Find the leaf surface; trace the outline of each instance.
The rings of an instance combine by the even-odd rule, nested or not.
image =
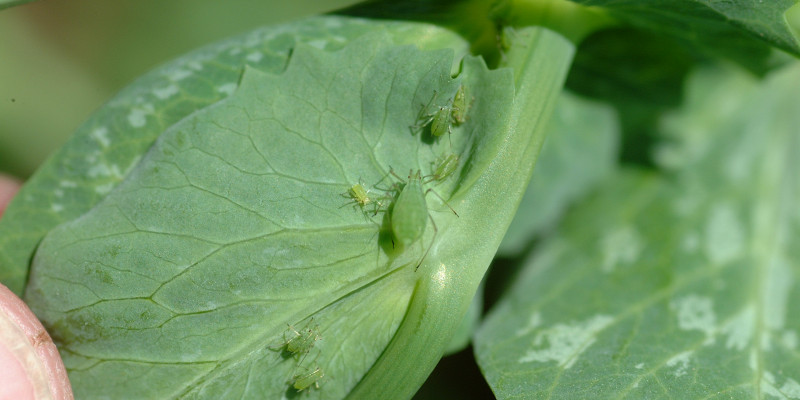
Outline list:
[[[798,28],[796,22],[788,22],[785,13],[798,3],[794,0],[754,1],[748,0],[716,1],[694,0],[660,0],[643,2],[636,0],[571,0],[577,3],[588,6],[599,6],[607,9],[615,16],[639,28],[669,35],[711,54],[730,57],[751,68],[758,68],[759,59],[767,56],[768,47],[757,44],[762,41],[796,55],[800,55],[800,44],[798,37]]]
[[[149,149],[119,171],[101,161],[100,167],[118,179],[99,191],[93,208],[48,232],[36,252],[25,298],[58,342],[77,397],[216,398],[275,398],[298,395],[292,387],[296,377],[322,367],[321,389],[309,388],[313,398],[343,398],[360,382],[395,336],[423,279],[439,286],[450,284],[439,272],[457,253],[466,259],[454,263],[480,278],[505,226],[494,227],[497,240],[478,247],[466,232],[487,232],[481,197],[496,196],[498,189],[484,186],[485,170],[494,168],[513,130],[507,124],[515,89],[510,69],[490,73],[477,58],[464,58],[458,78],[450,75],[459,66],[452,49],[465,46],[449,32],[414,24],[377,24],[348,40],[327,31],[324,37],[302,43],[287,33],[283,37],[293,48],[284,72],[266,72],[248,66],[231,95],[167,125]],[[437,158],[448,151],[460,154],[463,160],[449,181],[423,184],[437,193],[426,195],[430,219],[423,238],[403,249],[391,240],[389,206],[403,185],[405,171],[416,170],[429,174]],[[475,95],[468,122],[453,130],[451,138],[438,140],[411,128],[430,99],[446,102],[463,82]],[[293,329],[312,327],[319,337],[307,354],[290,355],[281,345]],[[347,196],[348,188],[362,181],[381,208],[377,215],[354,204]],[[405,31],[402,41],[436,42],[444,50],[424,51],[412,45],[395,45],[392,32]],[[326,17],[305,23],[335,29],[349,25],[350,18]],[[149,107],[140,105],[125,122],[133,126],[150,118]],[[468,303],[472,293],[452,292],[453,303]],[[337,51],[321,50],[329,41],[349,43]],[[442,347],[424,358],[435,361],[450,335],[443,335]],[[446,200],[462,214],[460,219],[442,202]],[[277,27],[269,37],[280,37],[286,28]],[[107,145],[105,136],[94,133],[94,141]],[[401,385],[404,393],[417,382]],[[354,21],[356,31],[365,23]]]
[[[720,67],[702,70],[691,77],[686,106],[666,120],[664,126],[673,143],[660,151],[659,162],[673,173],[670,179],[631,170],[621,174],[590,200],[570,214],[559,233],[544,244],[526,267],[511,291],[488,316],[475,338],[478,362],[498,398],[726,398],[800,398],[798,338],[800,331],[800,234],[800,178],[797,161],[800,157],[799,115],[796,88],[800,87],[800,66],[794,65],[770,76],[762,85],[743,73]]]

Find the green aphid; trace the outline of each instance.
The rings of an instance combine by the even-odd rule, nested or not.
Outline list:
[[[385,198],[378,198],[372,197],[369,190],[365,188],[363,183],[359,182],[350,187],[347,192],[340,194],[344,197],[351,199],[352,201],[342,206],[350,204],[354,204],[354,208],[358,207],[366,214],[368,206],[371,206],[371,211],[373,216],[377,214],[381,209],[384,203],[380,200],[385,200]]]
[[[435,181],[440,182],[446,179],[455,172],[459,164],[459,156],[453,153],[450,153],[439,157],[435,165],[434,172],[430,175],[426,176],[427,182]]]
[[[403,247],[407,247],[419,240],[425,232],[428,218],[430,219],[434,229],[434,234],[431,245],[435,239],[438,229],[427,208],[426,195],[433,189],[423,190],[423,180],[419,169],[416,173],[410,172],[407,181],[401,186],[400,191],[394,203],[391,213],[391,226],[394,237]],[[432,246],[429,246],[417,264],[416,268],[420,266]],[[403,180],[393,172],[389,171],[396,177]],[[457,217],[459,215],[448,205]],[[446,204],[443,198],[434,192]]]
[[[403,186],[393,205],[391,216],[391,223],[394,236],[404,247],[417,241],[424,233],[429,215],[427,209],[427,205],[424,192],[422,186],[422,179],[419,170],[414,174],[410,173],[407,181]]]
[[[457,91],[453,99],[452,107],[452,117],[456,125],[460,125],[466,122],[467,117],[467,113],[472,104],[473,98],[469,98],[467,91],[466,86],[462,84]]]
[[[313,386],[317,389],[319,389],[319,384],[321,379],[325,376],[323,370],[317,365],[312,371],[307,373],[296,375],[293,378],[294,381],[292,385],[294,389],[300,392],[309,388]]]
[[[283,342],[273,349],[283,349],[287,352],[292,354],[296,358],[305,357],[314,346],[317,341],[321,339],[320,335],[318,333],[318,325],[312,325],[313,319],[305,327],[298,331],[292,326],[287,324],[288,328],[283,335]]]
[[[414,132],[421,130],[430,124],[430,131],[432,136],[439,137],[446,133],[450,135],[454,121],[452,102],[448,105],[440,106],[434,106],[435,111],[431,113],[431,107],[439,93],[434,91],[434,95],[427,105],[422,108],[418,114],[415,125],[411,125]]]

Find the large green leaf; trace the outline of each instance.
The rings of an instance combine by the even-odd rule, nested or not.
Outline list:
[[[686,106],[664,123],[674,143],[658,154],[662,164],[675,171],[672,180],[640,172],[625,172],[568,217],[559,234],[548,241],[528,263],[512,291],[493,310],[476,336],[476,355],[488,381],[499,398],[800,398],[800,355],[798,348],[800,329],[800,207],[800,176],[797,161],[800,157],[800,97],[800,64],[773,74],[762,86],[743,73],[720,68],[697,72],[690,81]]]
[[[3,264],[8,276],[21,280],[35,243],[49,230],[37,249],[25,298],[58,342],[77,397],[209,398],[294,396],[293,376],[323,368],[320,390],[309,390],[316,398],[409,398],[433,368],[461,321],[521,197],[575,46],[546,30],[526,30],[509,56],[509,68],[490,72],[478,57],[454,58],[454,48],[463,52],[467,42],[440,28],[414,23],[372,23],[340,17],[326,17],[267,29],[191,55],[143,79],[101,111],[30,184],[9,210],[17,219],[3,222],[3,239],[20,243]],[[428,192],[424,236],[404,248],[392,238],[391,227],[405,221],[389,217],[403,178],[392,176],[413,169],[428,175],[441,154],[459,153],[461,162],[449,181],[423,183]],[[453,129],[451,137],[438,139],[412,128],[428,101],[443,105],[463,83],[474,97],[467,122]],[[306,354],[286,354],[287,325],[314,330],[315,344]],[[359,181],[383,204],[377,215],[353,205],[345,193]],[[262,60],[275,52],[250,51],[242,58],[242,47],[280,48],[271,68],[246,67],[237,85],[233,66]],[[16,230],[27,215],[48,211],[32,228]],[[191,90],[202,100],[169,113],[173,104],[192,98]],[[162,83],[197,77],[187,87]],[[423,51],[407,42],[442,50]],[[61,203],[68,187],[72,203]],[[233,55],[238,62],[217,62]]]
[[[6,211],[0,224],[0,280],[18,295],[22,294],[34,249],[45,234],[58,224],[77,218],[96,204],[126,176],[157,137],[169,127],[195,111],[229,96],[237,86],[244,64],[269,72],[279,72],[284,69],[291,50],[297,42],[306,42],[329,49],[341,48],[348,40],[372,31],[374,26],[362,20],[350,19],[346,25],[333,20],[312,19],[291,24],[257,30],[189,54],[142,77],[90,117],[75,134],[28,182]],[[451,35],[432,35],[430,26],[409,24],[403,25],[386,23],[386,28],[395,43],[414,43],[423,48],[461,45]]]
[[[583,5],[603,7],[609,10],[611,14],[640,28],[672,36],[712,54],[731,57],[751,68],[758,68],[760,60],[767,54],[767,47],[757,45],[759,40],[800,56],[800,44],[798,36],[798,27],[796,22],[787,22],[786,11],[797,4],[797,0],[781,0],[761,1],[743,0],[721,1],[689,0],[657,0],[644,2],[639,0],[570,0]]]
[[[548,133],[532,177],[521,203],[498,251],[498,255],[510,257],[519,255],[529,246],[539,233],[549,228],[557,221],[569,204],[584,195],[612,172],[616,165],[616,151],[619,139],[619,125],[614,110],[606,105],[586,100],[564,91],[560,97],[548,129]]]

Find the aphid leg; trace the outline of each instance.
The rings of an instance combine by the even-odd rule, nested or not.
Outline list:
[[[426,196],[428,192],[431,192],[435,194],[457,217],[460,217],[457,212],[453,209],[445,199],[432,189],[428,189],[425,193]]]
[[[434,234],[431,241],[422,257],[419,261],[414,270],[416,272],[426,257],[431,248],[435,242],[435,239],[438,233],[438,229],[436,225],[434,220],[430,214],[428,214],[428,216],[431,222],[434,229]]]

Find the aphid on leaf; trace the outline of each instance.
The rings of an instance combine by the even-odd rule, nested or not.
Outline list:
[[[431,113],[431,106],[438,95],[438,92],[435,92],[430,102],[421,109],[417,117],[416,124],[411,127],[415,132],[421,130],[430,124],[430,132],[433,137],[440,137],[446,133],[450,135],[454,121],[452,102],[448,105],[442,106],[434,106]]]
[[[423,190],[423,180],[419,169],[416,173],[410,171],[407,181],[402,184],[391,211],[391,226],[394,237],[403,247],[407,247],[419,240],[424,233],[429,218],[434,227],[434,234],[431,243],[416,266],[415,270],[421,265],[435,239],[438,229],[427,208],[426,195],[433,189]],[[401,177],[390,171],[396,178],[402,181]],[[435,192],[433,192],[446,204],[445,200]],[[448,205],[451,210],[457,216],[459,215]]]
[[[315,368],[309,372],[304,373],[293,376],[292,380],[294,381],[292,387],[299,392],[301,392],[313,386],[317,389],[319,389],[319,384],[322,378],[325,376],[323,370],[319,366],[315,366]]]
[[[341,194],[344,197],[351,199],[351,202],[344,205],[352,204],[356,207],[359,207],[366,215],[368,206],[372,206],[371,212],[374,217],[379,212],[383,205],[382,200],[385,200],[385,197],[376,198],[371,195],[369,189],[365,188],[363,183],[361,181],[351,186],[346,192]]]
[[[453,153],[450,153],[445,155],[440,156],[434,164],[435,165],[433,173],[425,177],[427,179],[426,183],[433,181],[441,182],[448,178],[457,168],[459,164],[459,156]]]
[[[469,109],[474,98],[468,98],[466,86],[462,83],[457,91],[453,99],[452,108],[452,116],[456,125],[460,125],[466,122],[467,117],[467,113]]]
[[[287,352],[292,354],[296,359],[302,356],[304,358],[314,346],[316,341],[320,340],[321,337],[318,333],[319,325],[312,325],[313,321],[313,317],[312,320],[307,323],[306,326],[299,331],[295,329],[292,325],[287,324],[288,328],[283,335],[283,342],[272,348],[275,350],[283,349]]]

